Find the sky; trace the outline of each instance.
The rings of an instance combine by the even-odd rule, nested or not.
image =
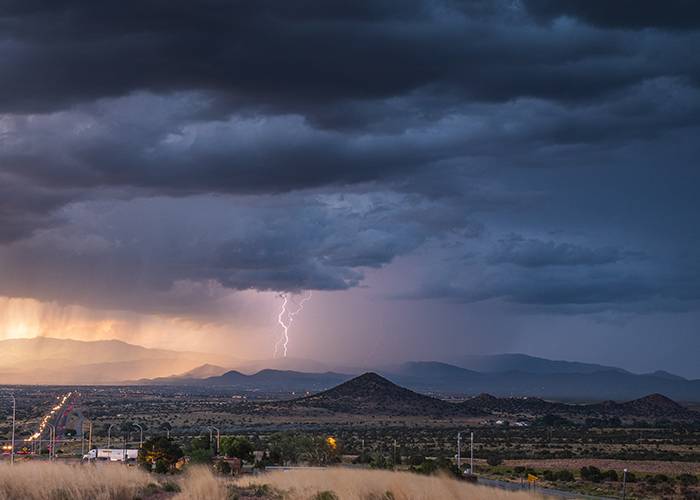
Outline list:
[[[289,356],[365,366],[411,359],[450,361],[464,354],[511,352],[610,364],[641,372],[662,369],[700,379],[700,195],[700,4],[686,0],[429,0],[328,2],[138,0],[109,3],[81,0],[10,0],[0,3],[0,338],[47,336],[87,339],[115,338],[150,346],[228,353],[246,359],[269,358],[282,332],[277,320],[285,294],[292,309],[311,294],[289,329]]]

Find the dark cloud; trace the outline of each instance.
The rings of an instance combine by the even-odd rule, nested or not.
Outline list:
[[[217,283],[229,290],[338,290],[357,286],[363,278],[363,269],[383,267],[398,256],[408,254],[430,240],[436,241],[454,234],[467,238],[475,235],[469,220],[461,217],[448,202],[429,202],[414,196],[388,193],[358,194],[302,196],[291,195],[260,199],[203,197],[173,198],[145,198],[124,202],[83,202],[62,211],[63,225],[37,231],[33,236],[2,248],[0,258],[4,264],[0,271],[0,294],[32,297],[104,308],[133,309],[143,311],[194,311],[205,306],[212,297],[201,294],[202,283]],[[189,305],[182,304],[189,289],[192,295]]]
[[[696,302],[699,275],[690,258],[700,246],[694,221],[700,108],[697,9],[684,3],[605,2],[483,1],[330,2],[134,1],[118,3],[25,0],[0,5],[0,275],[1,293],[127,309],[173,311],[206,309],[208,282],[221,294],[236,290],[341,290],[361,285],[366,275],[407,255],[421,260],[409,273],[420,289],[419,273],[435,271],[417,295],[467,302],[500,300],[535,308],[645,308],[651,303]]]
[[[653,0],[619,0],[612,2],[601,0],[523,0],[529,12],[539,18],[549,20],[562,16],[574,17],[595,25],[607,28],[640,29],[645,28],[678,29],[692,29],[700,27],[700,5],[692,0],[672,0],[661,3]]]
[[[419,1],[395,2],[357,1],[351,8],[336,2],[310,1],[290,6],[282,2],[256,2],[255,6],[242,1],[167,2],[133,0],[113,5],[80,1],[5,2],[0,19],[4,36],[0,48],[0,110],[19,112],[55,110],[102,97],[122,96],[138,90],[160,93],[198,89],[220,95],[218,113],[247,108],[306,114],[329,126],[346,117],[331,108],[420,92],[457,99],[502,101],[522,97],[568,99],[594,98],[658,76],[698,78],[696,58],[681,58],[695,38],[669,38],[652,34],[624,35],[577,26],[555,27],[537,25],[511,1],[498,1],[487,7],[484,2]],[[657,58],[658,52],[675,50],[679,57]],[[553,10],[545,5],[530,7],[544,13]]]
[[[585,265],[590,266],[614,263],[619,261],[630,254],[615,247],[590,248],[565,242],[545,241],[534,238],[525,238],[520,235],[510,235],[506,238],[499,240],[493,252],[487,256],[487,262],[494,264],[509,263],[524,267],[567,266]]]

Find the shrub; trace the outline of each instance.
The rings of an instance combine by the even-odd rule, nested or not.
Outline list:
[[[601,482],[603,478],[603,475],[600,469],[594,466],[585,466],[580,469],[580,474],[582,479],[587,481],[596,482]]]
[[[664,474],[656,474],[652,476],[647,476],[646,481],[649,484],[653,485],[671,482],[671,478]]]
[[[684,473],[677,476],[677,478],[680,484],[686,487],[691,486],[698,485],[700,481],[699,481],[697,476],[690,474]]]
[[[327,490],[325,491],[319,492],[311,498],[313,499],[311,500],[339,500],[339,498],[334,492]]]
[[[491,466],[497,466],[501,464],[502,464],[503,460],[502,459],[499,455],[494,454],[487,457],[487,464]]]
[[[614,470],[608,470],[602,474],[602,478],[607,481],[611,481],[615,482],[619,481],[619,477],[617,472]]]

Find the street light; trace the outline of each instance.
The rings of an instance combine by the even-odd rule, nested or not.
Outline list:
[[[216,447],[215,452],[217,456],[219,454],[220,442],[220,433],[219,429],[213,426],[211,426],[210,428],[209,426],[210,436],[210,443],[212,442],[213,438],[213,434],[212,430],[216,430],[217,434],[216,443]]]
[[[473,462],[474,458],[473,454],[474,434],[472,431],[470,434],[470,472],[473,476],[474,472],[474,467]]]
[[[16,411],[16,400],[14,394],[9,394],[12,401],[12,420],[11,443],[11,465],[14,465],[15,445],[15,433]]]
[[[113,423],[109,425],[108,430],[108,444],[107,448],[110,449],[111,447],[111,430],[115,423]]]
[[[460,474],[462,473],[461,468],[461,432],[458,432],[457,437],[457,467],[460,472]]]
[[[81,433],[81,449],[83,454],[85,454],[84,431],[84,424],[86,419],[82,419],[80,427]],[[88,453],[92,448],[92,427],[93,425],[91,420],[87,420],[89,425],[88,449]]]
[[[47,425],[50,429],[50,442],[49,459],[50,461],[54,460],[55,456],[56,430],[55,426],[53,424],[47,423]]]
[[[622,493],[622,500],[625,500],[626,494],[626,485],[627,475],[628,469],[626,468],[624,469],[623,470],[623,474]]]
[[[140,431],[140,435],[139,448],[142,448],[143,444],[143,429],[141,425],[139,424],[134,423],[133,425],[139,429]]]

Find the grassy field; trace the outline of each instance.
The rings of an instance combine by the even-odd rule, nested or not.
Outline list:
[[[162,476],[150,475],[136,468],[117,465],[94,466],[40,463],[20,463],[13,467],[6,464],[0,465],[0,500],[162,500],[166,499],[189,500],[272,499],[307,500],[336,499],[349,500],[426,500],[431,499],[512,500],[536,498],[523,492],[511,493],[468,484],[451,479],[385,471],[340,469],[280,471],[236,480],[214,476],[209,469],[193,467],[184,474],[176,476]]]

